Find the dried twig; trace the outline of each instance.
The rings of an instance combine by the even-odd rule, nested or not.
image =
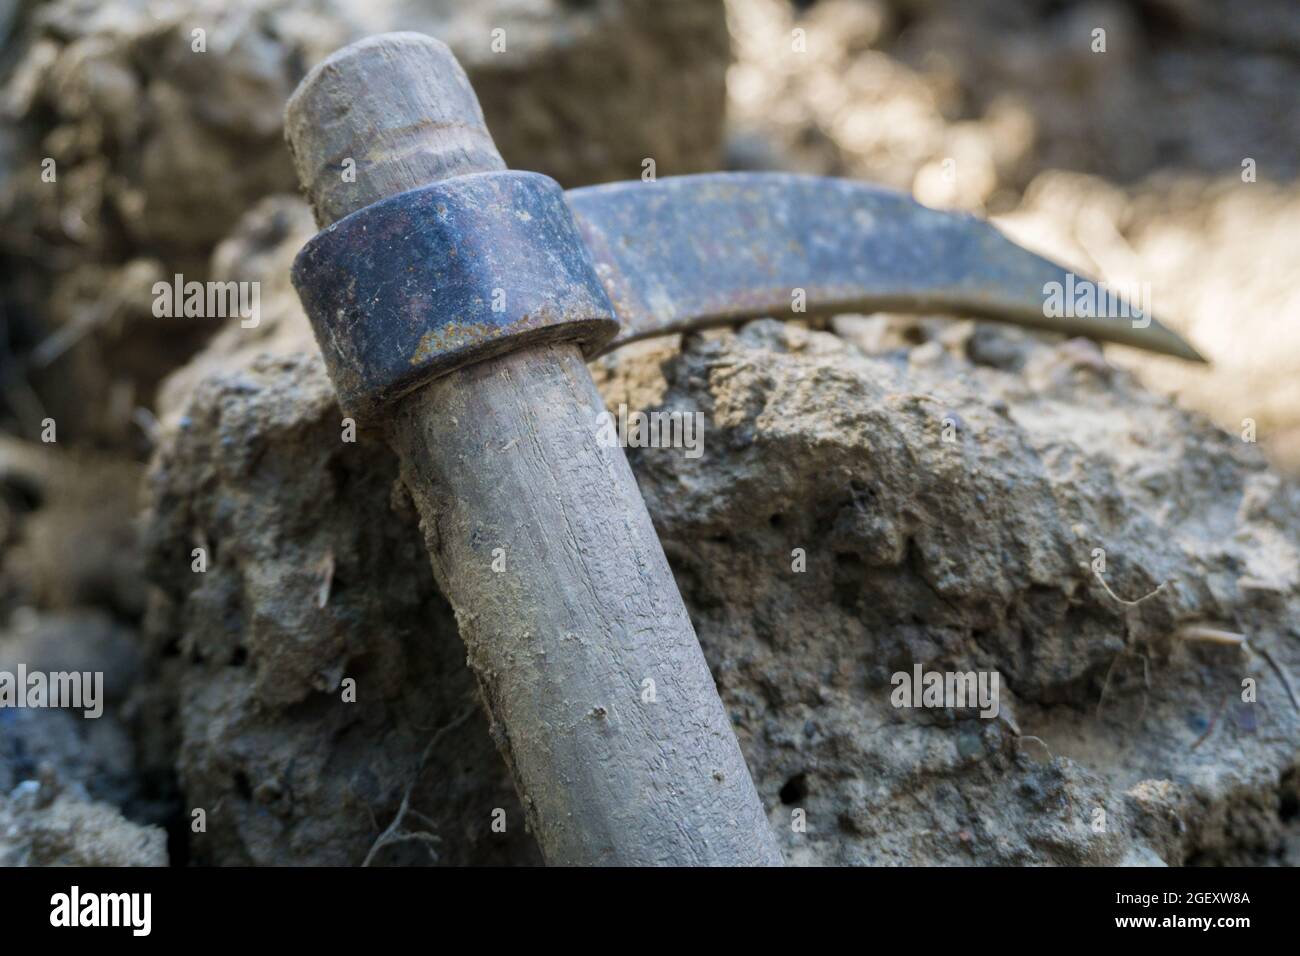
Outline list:
[[[395,843],[417,841],[424,842],[435,860],[437,856],[433,846],[439,839],[436,835],[425,831],[405,831],[400,827],[408,816],[417,816],[427,825],[431,822],[424,815],[412,810],[410,804],[412,793],[437,745],[450,732],[465,722],[475,712],[476,707],[472,706],[467,708],[449,722],[437,730],[430,739],[421,756],[413,778],[407,788],[395,817],[386,829],[380,834],[362,862],[361,867],[369,867],[381,848]]]
[[[1300,713],[1300,703],[1285,670],[1277,663],[1270,652],[1262,648],[1256,649],[1244,644],[1248,653],[1257,654],[1267,662],[1284,686],[1295,709]]]
[[[1162,582],[1153,590],[1147,594],[1135,600],[1126,600],[1118,596],[1110,587],[1100,573],[1094,569],[1094,575],[1110,597],[1117,602],[1126,606],[1132,607],[1140,604],[1157,594],[1164,589],[1169,582]]]
[[[317,597],[317,608],[326,608],[330,597],[335,570],[335,555],[331,548],[318,564],[317,569],[321,579]]]
[[[1285,688],[1294,708],[1300,713],[1300,701],[1286,672],[1277,662],[1270,652],[1263,648],[1256,648],[1249,644],[1246,634],[1198,625],[1186,625],[1176,630],[1173,636],[1177,639],[1200,641],[1241,648],[1249,656],[1259,656],[1268,664]]]
[[[1246,647],[1246,636],[1240,633],[1223,630],[1200,625],[1185,625],[1178,628],[1173,635],[1174,639],[1213,643],[1230,646]]]

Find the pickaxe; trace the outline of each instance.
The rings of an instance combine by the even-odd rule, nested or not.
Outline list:
[[[564,191],[545,175],[506,170],[463,70],[445,45],[423,35],[400,33],[368,38],[334,53],[305,78],[288,103],[286,136],[321,231],[299,254],[292,273],[344,411],[383,428],[418,512],[437,581],[453,607],[493,728],[546,861],[555,864],[780,864],[783,860],[622,448],[599,443],[595,423],[604,406],[583,360],[632,339],[769,315],[806,314],[889,309],[959,312],[1104,339],[1198,360],[1190,346],[1156,322],[1045,315],[1045,285],[1068,280],[1065,270],[1023,250],[977,219],[927,210],[902,195],[849,181],[773,174],[709,174]]]

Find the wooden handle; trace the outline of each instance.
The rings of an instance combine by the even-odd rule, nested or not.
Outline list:
[[[446,44],[416,33],[390,33],[364,39],[335,52],[310,71],[290,98],[286,108],[286,137],[298,177],[308,196],[318,224],[321,228],[368,204],[414,188],[462,174],[501,170],[507,168],[486,126],[480,106],[465,73]]]
[[[781,865],[782,859],[678,590],[622,449],[597,443],[597,416],[605,407],[575,344],[531,347],[460,369],[421,388],[400,402],[386,431],[417,509],[437,581],[452,605],[500,748],[510,767],[531,827],[548,862],[559,864]],[[366,39],[334,55],[309,75],[289,103],[288,134],[300,175],[322,225],[379,198],[453,175],[504,168],[463,73],[445,45],[411,33]],[[356,183],[337,183],[337,165],[348,155],[357,159]],[[485,808],[477,826],[488,826],[491,808]]]

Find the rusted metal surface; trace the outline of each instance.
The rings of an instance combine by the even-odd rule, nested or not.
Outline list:
[[[446,371],[531,342],[576,339],[590,356],[617,333],[617,323],[557,184],[543,175],[507,171],[461,176],[388,198],[360,209],[321,231],[297,254],[291,277],[312,323],[330,375],[345,410],[363,416]]]
[[[900,193],[849,180],[771,173],[722,173],[620,183],[570,190],[566,196],[623,328],[606,350],[633,340],[764,316],[797,318],[795,290],[803,290],[805,314],[884,311],[957,313],[1115,342],[1196,361],[1204,361],[1188,343],[1149,316],[1133,317],[1131,312],[1095,317],[1048,315],[1045,306],[1050,282],[1072,289],[1087,281],[1009,241],[989,224],[971,216],[931,210]]]
[[[767,173],[713,174],[611,184],[562,192],[556,182],[538,174],[506,171],[461,176],[385,199],[346,216],[314,237],[294,260],[293,277],[345,410],[362,415],[451,369],[535,342],[567,338],[579,341],[588,357],[637,339],[766,316],[787,318],[838,312],[904,311],[964,314],[1134,346],[1195,361],[1204,361],[1190,345],[1150,316],[1115,297],[1107,315],[1052,315],[1046,307],[1053,282],[1070,291],[1089,281],[1008,241],[992,225],[970,216],[929,209],[896,192],[849,180]]]

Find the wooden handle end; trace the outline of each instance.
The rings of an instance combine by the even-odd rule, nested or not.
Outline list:
[[[446,44],[422,34],[404,32],[372,36],[338,50],[311,70],[289,99],[286,109],[286,138],[300,182],[309,199],[318,224],[323,227],[377,200],[454,176],[506,168],[485,123],[482,110],[464,71]]]

